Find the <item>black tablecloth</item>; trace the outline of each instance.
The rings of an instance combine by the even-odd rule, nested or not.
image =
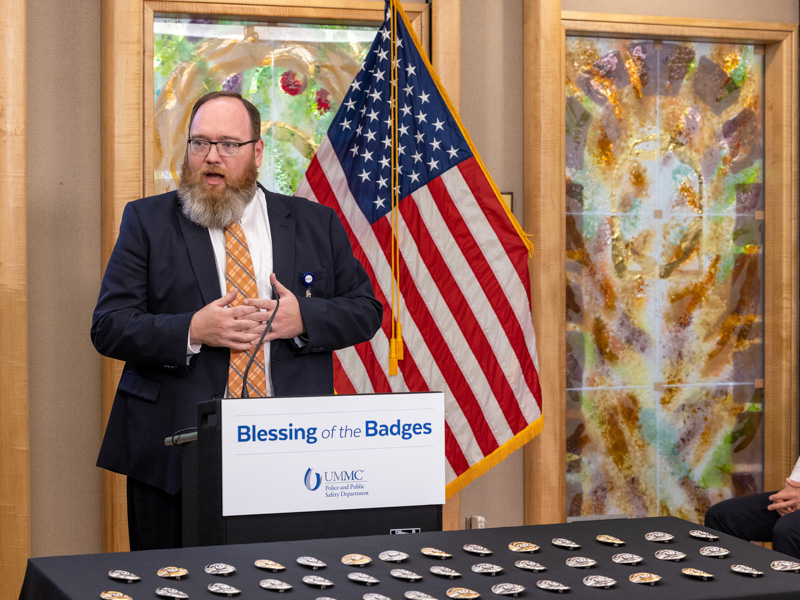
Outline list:
[[[118,590],[137,600],[157,598],[155,589],[164,586],[182,590],[194,599],[220,598],[207,590],[209,583],[223,582],[241,589],[240,598],[274,598],[360,600],[365,593],[378,592],[394,600],[403,600],[405,591],[417,589],[443,600],[449,587],[467,587],[480,593],[482,599],[503,597],[492,594],[491,587],[500,582],[518,583],[526,587],[520,598],[556,598],[557,594],[536,588],[536,581],[549,578],[571,587],[565,598],[729,599],[736,598],[800,598],[800,573],[775,571],[770,568],[771,561],[792,558],[720,533],[720,541],[710,542],[690,537],[689,531],[699,526],[673,517],[641,519],[598,520],[575,523],[388,536],[375,536],[192,548],[29,559],[21,600],[99,598],[100,591]],[[260,579],[275,578],[290,583],[294,588],[282,595],[259,588]],[[235,574],[224,578],[206,574],[203,566],[220,561],[237,567]],[[168,566],[185,567],[190,574],[181,581],[164,580],[156,575],[159,568]],[[618,582],[611,589],[586,587],[582,579],[588,575],[607,575]],[[373,558],[371,565],[361,568],[342,565],[341,558],[348,553],[361,553]],[[108,570],[123,569],[138,574],[143,580],[130,585],[109,579]],[[645,571],[660,575],[662,580],[653,586],[630,583],[629,574]],[[504,572],[492,577],[471,572],[471,566],[484,561],[503,566]],[[334,582],[334,587],[321,591],[302,582],[303,575],[318,574]],[[347,574],[356,570],[376,576],[381,582],[369,587],[347,580]],[[397,564],[380,561],[377,554],[385,550],[400,550],[409,554],[407,561]],[[423,576],[422,581],[411,583],[398,580],[388,574],[394,568],[405,568]],[[511,541],[527,541],[541,546],[535,554],[513,553],[507,548]],[[564,562],[571,556],[585,556],[598,561],[595,566],[585,570],[568,567]],[[612,563],[612,555],[623,552],[638,554],[645,560],[636,566]],[[680,562],[656,560],[654,553],[660,549],[676,549],[688,555]],[[253,566],[256,559],[270,559],[287,566],[284,572],[270,573]],[[730,550],[729,556],[721,559],[699,555],[701,546],[716,545]],[[311,556],[326,562],[328,567],[314,572],[296,562],[299,556]],[[513,565],[519,559],[535,560],[548,568],[540,574],[522,570]],[[434,575],[428,570],[437,564],[459,571],[463,576],[450,580]],[[651,531],[663,531],[676,536],[670,544],[645,541],[644,534]],[[764,572],[762,577],[742,576],[731,571],[731,564],[744,564]],[[444,561],[421,555],[422,547],[435,547],[454,555]],[[707,581],[691,578],[680,572],[685,567],[699,568],[715,576]],[[493,551],[491,556],[478,557],[463,550],[464,544],[479,544]],[[567,538],[581,545],[579,550],[567,550],[550,544],[554,537]],[[596,535],[609,534],[626,542],[617,548],[597,542]]]

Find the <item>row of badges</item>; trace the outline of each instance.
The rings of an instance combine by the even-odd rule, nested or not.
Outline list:
[[[362,554],[347,554],[341,558],[342,564],[361,568],[372,563],[372,558]],[[209,575],[226,576],[235,573],[237,568],[224,563],[211,563],[203,569]],[[491,587],[494,594],[515,596],[525,590],[524,586],[511,583],[502,583]],[[188,575],[188,569],[170,566],[158,570],[158,577],[179,580]],[[583,578],[583,584],[592,587],[610,587],[616,584],[615,580],[604,576],[593,575]],[[535,553],[540,549],[539,545],[524,541],[515,541],[508,544],[508,550],[519,553]],[[472,565],[472,572],[493,576],[503,572],[503,567],[487,562]],[[210,592],[226,596],[234,596],[241,593],[239,589],[223,583],[212,583],[207,587]],[[142,580],[139,576],[125,570],[113,570],[108,573],[109,577],[119,582],[132,583]],[[292,589],[291,585],[277,579],[262,579],[259,584],[262,588],[280,592]],[[388,550],[379,554],[378,558],[385,562],[401,563],[410,556],[402,551]],[[659,575],[641,572],[632,574],[629,578],[630,582],[653,585],[661,579]],[[310,556],[301,556],[296,559],[297,564],[315,570],[327,568],[327,563]],[[348,580],[369,586],[379,583],[377,577],[364,573],[355,572],[348,574]],[[574,556],[565,561],[568,566],[576,568],[590,568],[598,563],[589,557]],[[311,575],[302,578],[305,584],[323,589],[334,586],[333,582],[321,576]],[[611,557],[614,563],[635,565],[643,561],[641,556],[621,552]],[[259,559],[254,562],[256,567],[276,573],[287,569],[283,564],[267,559]],[[423,576],[406,569],[394,569],[389,573],[392,577],[408,581],[419,581]],[[656,552],[655,557],[661,560],[679,561],[686,557],[685,553],[674,550],[664,549]],[[479,594],[467,588],[455,587],[447,591],[448,598],[478,598]],[[729,555],[729,551],[718,546],[705,546],[698,551],[703,556],[721,558]],[[800,563],[792,561],[774,561],[771,565],[772,570],[800,572]],[[541,589],[557,592],[568,591],[569,587],[551,580],[540,580],[535,584]],[[669,543],[675,538],[672,534],[657,531],[645,534],[645,539],[650,542]],[[457,570],[433,565],[429,571],[435,575],[452,579],[462,576]],[[157,596],[165,598],[188,598],[187,593],[168,587],[156,589]],[[426,547],[419,551],[425,556],[438,559],[453,558],[451,553],[436,548]],[[475,544],[464,544],[463,550],[476,556],[489,556],[494,553],[488,548]],[[546,567],[531,560],[519,560],[514,563],[517,568],[537,572],[545,571]],[[755,577],[763,575],[762,572],[745,565],[734,564],[730,567],[734,572]],[[580,549],[581,545],[565,538],[555,538],[550,541],[554,546],[572,550]],[[610,535],[597,535],[596,541],[613,546],[625,545],[625,541]],[[711,573],[691,568],[681,570],[685,575],[706,580],[714,577]],[[719,540],[718,536],[701,530],[691,530],[689,536],[708,541]],[[404,596],[410,600],[436,600],[422,591],[410,591]],[[120,592],[108,591],[101,594],[103,599],[130,600],[129,596]],[[364,600],[380,600],[386,598],[380,594],[367,593],[363,596]]]
[[[371,558],[362,554],[347,554],[340,559],[342,563],[351,566],[366,566],[372,562]],[[224,576],[236,572],[235,567],[222,563],[213,563],[205,567],[205,573]],[[534,553],[541,548],[537,545],[529,542],[515,541],[507,545],[510,551],[524,553]],[[166,567],[157,572],[160,577],[180,579],[189,573],[186,569],[175,567]],[[401,562],[409,558],[406,553],[393,550],[381,552],[378,559],[388,562]],[[309,556],[301,556],[296,559],[298,564],[314,569],[321,569],[327,566],[323,561]],[[275,572],[285,570],[284,566],[272,560],[262,559],[255,561],[255,566]],[[462,547],[466,552],[480,556],[493,555],[492,550],[476,544],[467,544]],[[644,537],[649,541],[667,543],[675,538],[671,534],[660,532],[649,532]],[[452,558],[452,554],[435,548],[426,547],[421,549],[421,553],[426,556],[443,559]],[[132,583],[139,577],[127,571],[117,570],[110,573],[111,578]],[[581,549],[580,545],[566,538],[555,538],[550,542],[555,546],[571,549]],[[611,535],[598,535],[596,538],[599,542],[615,546],[625,545],[624,541]],[[706,556],[725,556],[728,551],[714,546],[708,546],[699,551]],[[699,530],[691,530],[690,535],[697,538],[713,541],[719,539],[715,535]]]
[[[526,589],[523,585],[511,583],[501,583],[492,587],[492,592],[498,595],[506,595],[515,597]],[[609,588],[617,584],[615,579],[601,575],[593,575],[582,578],[585,586]],[[447,590],[446,595],[453,599],[475,599],[480,597],[479,593],[465,587],[454,587]],[[277,579],[264,579],[259,582],[260,587],[271,591],[284,592],[293,589],[292,585]],[[662,579],[658,574],[639,572],[630,575],[628,579],[632,583],[653,585]],[[223,583],[213,583],[208,586],[208,590],[213,593],[230,597],[242,593],[239,589]],[[303,577],[303,582],[308,585],[322,589],[335,586],[333,582],[321,576],[310,575]],[[180,599],[190,598],[185,592],[169,587],[161,587],[156,590],[156,595],[163,598]],[[539,580],[536,584],[538,588],[553,592],[569,591],[570,587],[552,580]],[[800,563],[792,561],[772,561],[771,568],[778,571],[789,571],[800,572]],[[379,583],[378,579],[365,573],[354,572],[347,575],[349,580],[367,585]],[[683,568],[682,573],[688,576],[705,580],[713,579],[714,575],[705,571],[693,568]],[[415,573],[401,569],[395,569],[390,572],[395,578],[412,581],[422,578]],[[115,591],[104,591],[99,596],[105,600],[133,600],[129,595]],[[733,571],[744,575],[759,576],[764,573],[747,566],[735,564],[730,567]],[[109,575],[116,579],[131,582],[141,579],[128,571],[111,571]],[[593,560],[580,557],[574,557],[566,561],[569,566],[580,567],[588,567],[597,563]],[[407,591],[405,597],[410,600],[437,600],[432,596],[422,591]],[[431,572],[445,576],[461,576],[456,571],[442,567],[431,567]],[[168,567],[159,571],[161,577],[175,576],[181,569],[173,567]],[[390,600],[382,594],[369,594],[363,596],[363,600]],[[478,567],[485,566],[502,568],[485,563],[473,566],[474,572],[487,572]],[[219,568],[206,571],[212,574],[218,574],[221,570],[228,574],[234,571]],[[636,555],[614,555],[637,557]],[[319,600],[334,600],[329,598],[323,598]],[[223,563],[214,563],[219,566]]]

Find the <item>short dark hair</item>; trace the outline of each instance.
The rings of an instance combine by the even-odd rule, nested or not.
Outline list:
[[[223,91],[214,91],[206,94],[197,100],[192,109],[188,129],[190,133],[193,120],[198,109],[204,104],[212,100],[219,98],[235,98],[242,102],[248,113],[250,121],[252,138],[257,139],[261,138],[261,118],[260,113],[256,106],[242,97],[239,93]]]

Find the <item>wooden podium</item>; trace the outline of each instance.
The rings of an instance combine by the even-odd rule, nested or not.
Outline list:
[[[373,535],[442,531],[442,505],[409,506],[363,509],[235,516],[222,516],[222,485],[221,400],[212,400],[198,404],[198,432],[197,441],[181,445],[182,459],[183,513],[182,517],[183,543],[184,547]]]

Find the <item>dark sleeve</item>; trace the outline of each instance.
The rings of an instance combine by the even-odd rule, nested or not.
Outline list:
[[[328,229],[330,246],[325,248],[331,252],[334,275],[334,294],[328,298],[298,296],[298,301],[307,332],[308,342],[301,352],[329,352],[370,340],[376,333],[382,322],[383,306],[375,297],[371,283],[365,270],[353,253],[351,245],[343,226],[335,212],[329,210]]]
[[[189,325],[194,311],[181,312],[159,301],[170,293],[173,278],[170,274],[178,269],[174,261],[176,257],[167,255],[169,246],[159,242],[159,247],[153,248],[155,234],[148,234],[135,203],[130,203],[125,208],[121,222],[120,233],[105,271],[97,304],[93,315],[91,333],[92,343],[101,354],[117,359],[144,365],[185,368]]]

